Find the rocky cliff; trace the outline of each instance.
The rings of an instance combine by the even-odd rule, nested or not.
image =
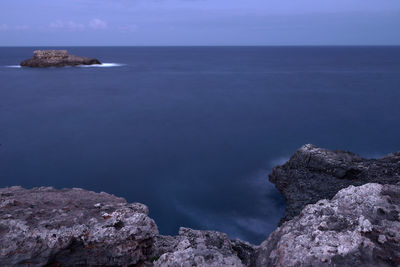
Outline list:
[[[54,188],[37,188],[28,190],[18,187],[13,187],[0,190],[1,201],[0,206],[0,266],[28,266],[61,265],[65,266],[84,265],[117,265],[136,264],[146,261],[154,239],[158,232],[155,222],[147,216],[148,212],[147,207],[139,203],[129,204],[123,199],[104,193],[96,193],[78,189],[55,190]]]
[[[373,267],[380,266],[400,266],[400,185],[383,185],[370,183],[359,187],[350,186],[338,192],[332,200],[323,199],[314,204],[307,205],[296,217],[285,223],[272,233],[267,240],[263,242],[257,252],[255,266],[280,266],[284,267],[299,266],[367,266]]]
[[[308,145],[299,149],[285,165],[276,167],[270,177],[288,201],[288,212],[285,220],[259,247],[240,240],[231,240],[226,234],[213,231],[203,231],[181,228],[177,236],[164,236],[159,234],[155,223],[148,215],[148,207],[138,203],[129,204],[123,199],[105,193],[96,193],[79,189],[66,189],[58,190],[50,187],[36,188],[28,190],[18,187],[0,189],[0,266],[358,266],[400,266],[400,180],[399,176],[400,154],[393,154],[378,160],[367,160],[349,152],[340,151],[334,152]],[[369,183],[375,179],[382,183]]]
[[[0,266],[154,266],[246,266],[250,265],[255,253],[255,246],[239,240],[230,240],[226,234],[210,231],[198,231],[181,227],[178,236],[165,236],[159,235],[156,224],[148,215],[148,207],[138,203],[129,204],[125,200],[106,193],[96,193],[80,189],[69,189],[57,190],[50,187],[36,188],[28,190],[18,187],[0,189]]]
[[[59,67],[70,66],[85,65],[102,64],[96,59],[94,59],[85,57],[81,57],[69,54],[66,50],[38,50],[34,52],[33,58],[23,61],[20,65],[24,67]]]
[[[337,151],[331,151],[308,144],[303,146],[295,152],[288,162],[281,166],[275,167],[269,177],[269,179],[284,196],[286,203],[286,213],[281,223],[291,219],[299,214],[305,205],[315,203],[319,200],[324,199],[331,199],[338,191],[351,185],[362,185],[368,183],[394,184],[400,181],[400,153],[391,154],[379,159],[365,159],[353,153],[341,150]]]

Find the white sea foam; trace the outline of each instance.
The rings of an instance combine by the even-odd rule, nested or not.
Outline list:
[[[118,67],[125,66],[125,64],[113,63],[102,63],[102,64],[86,65],[81,65],[78,67],[92,68],[90,67],[101,68],[114,67]]]
[[[101,63],[103,64],[86,65],[80,65],[77,67],[92,68],[103,68],[116,67],[120,67],[125,66],[125,64],[113,63]],[[8,65],[3,67],[10,68],[21,68],[21,66],[19,65]]]

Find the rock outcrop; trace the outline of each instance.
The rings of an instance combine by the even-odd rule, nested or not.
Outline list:
[[[146,261],[158,232],[155,222],[147,216],[148,212],[147,207],[140,203],[129,204],[123,199],[104,193],[95,193],[80,189],[73,189],[57,190],[53,188],[38,188],[27,190],[20,187],[0,189],[0,266],[105,266],[122,266],[138,264]]]
[[[338,191],[351,185],[359,186],[368,183],[394,184],[400,181],[400,153],[391,154],[380,159],[365,159],[353,153],[345,151],[332,151],[316,147],[312,145],[303,145],[284,165],[275,167],[269,177],[269,179],[283,195],[286,201],[286,213],[281,223],[290,219],[299,214],[306,205],[314,203],[322,199],[331,199]]]
[[[86,65],[101,64],[99,60],[91,58],[75,56],[76,55],[71,55],[65,50],[38,50],[34,52],[33,58],[23,61],[20,65],[24,67],[60,67],[69,66]]]
[[[178,236],[174,237],[166,236],[158,236],[154,247],[155,249],[153,257],[158,259],[154,262],[154,266],[162,267],[165,266],[200,266],[205,267],[210,266],[214,267],[225,266],[252,266],[256,247],[246,242],[239,240],[230,240],[226,234],[213,231],[202,231],[185,228],[181,228]]]
[[[137,203],[129,204],[123,199],[104,193],[96,193],[80,189],[67,189],[59,190],[49,187],[36,188],[28,190],[18,187],[0,189],[0,266],[126,266],[130,265],[139,266],[194,266],[250,266],[253,259],[256,247],[248,243],[238,240],[230,240],[226,234],[212,231],[199,231],[186,228],[181,228],[178,236],[165,236],[159,235],[155,222],[148,217],[148,210],[145,205]]]
[[[314,204],[307,205],[298,216],[285,223],[272,233],[266,241],[262,243],[257,252],[256,261],[256,266],[280,266],[284,267],[297,266],[365,266],[369,267],[384,266],[400,266],[400,185],[383,185],[370,183],[359,187],[351,186],[338,192],[332,200],[321,200]]]
[[[226,234],[213,231],[203,231],[181,228],[177,236],[159,236],[156,223],[148,216],[147,206],[137,203],[129,204],[125,200],[106,193],[96,193],[80,189],[65,189],[59,190],[49,187],[34,188],[29,190],[18,187],[0,189],[0,266],[194,266],[363,266],[400,266],[400,152],[377,160],[364,159],[352,153],[343,151],[331,151],[307,145],[299,149],[286,164],[275,168],[270,178],[287,199],[287,214],[281,225],[258,247],[240,240],[231,240]]]

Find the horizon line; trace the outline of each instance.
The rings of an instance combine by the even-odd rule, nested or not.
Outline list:
[[[12,46],[8,45],[0,45],[0,48],[12,48],[10,47],[16,48],[20,47],[20,48],[43,47],[399,47],[400,44],[372,44],[374,45],[368,44],[351,44],[329,45],[330,44],[315,45],[309,44],[311,45],[16,45]]]

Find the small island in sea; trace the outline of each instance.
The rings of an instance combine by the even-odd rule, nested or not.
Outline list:
[[[101,64],[101,62],[97,59],[90,58],[86,57],[77,56],[69,54],[67,50],[35,50],[33,58],[25,60],[19,64],[23,67],[37,67],[41,68],[46,67],[58,67],[71,66],[86,65],[90,65]]]

